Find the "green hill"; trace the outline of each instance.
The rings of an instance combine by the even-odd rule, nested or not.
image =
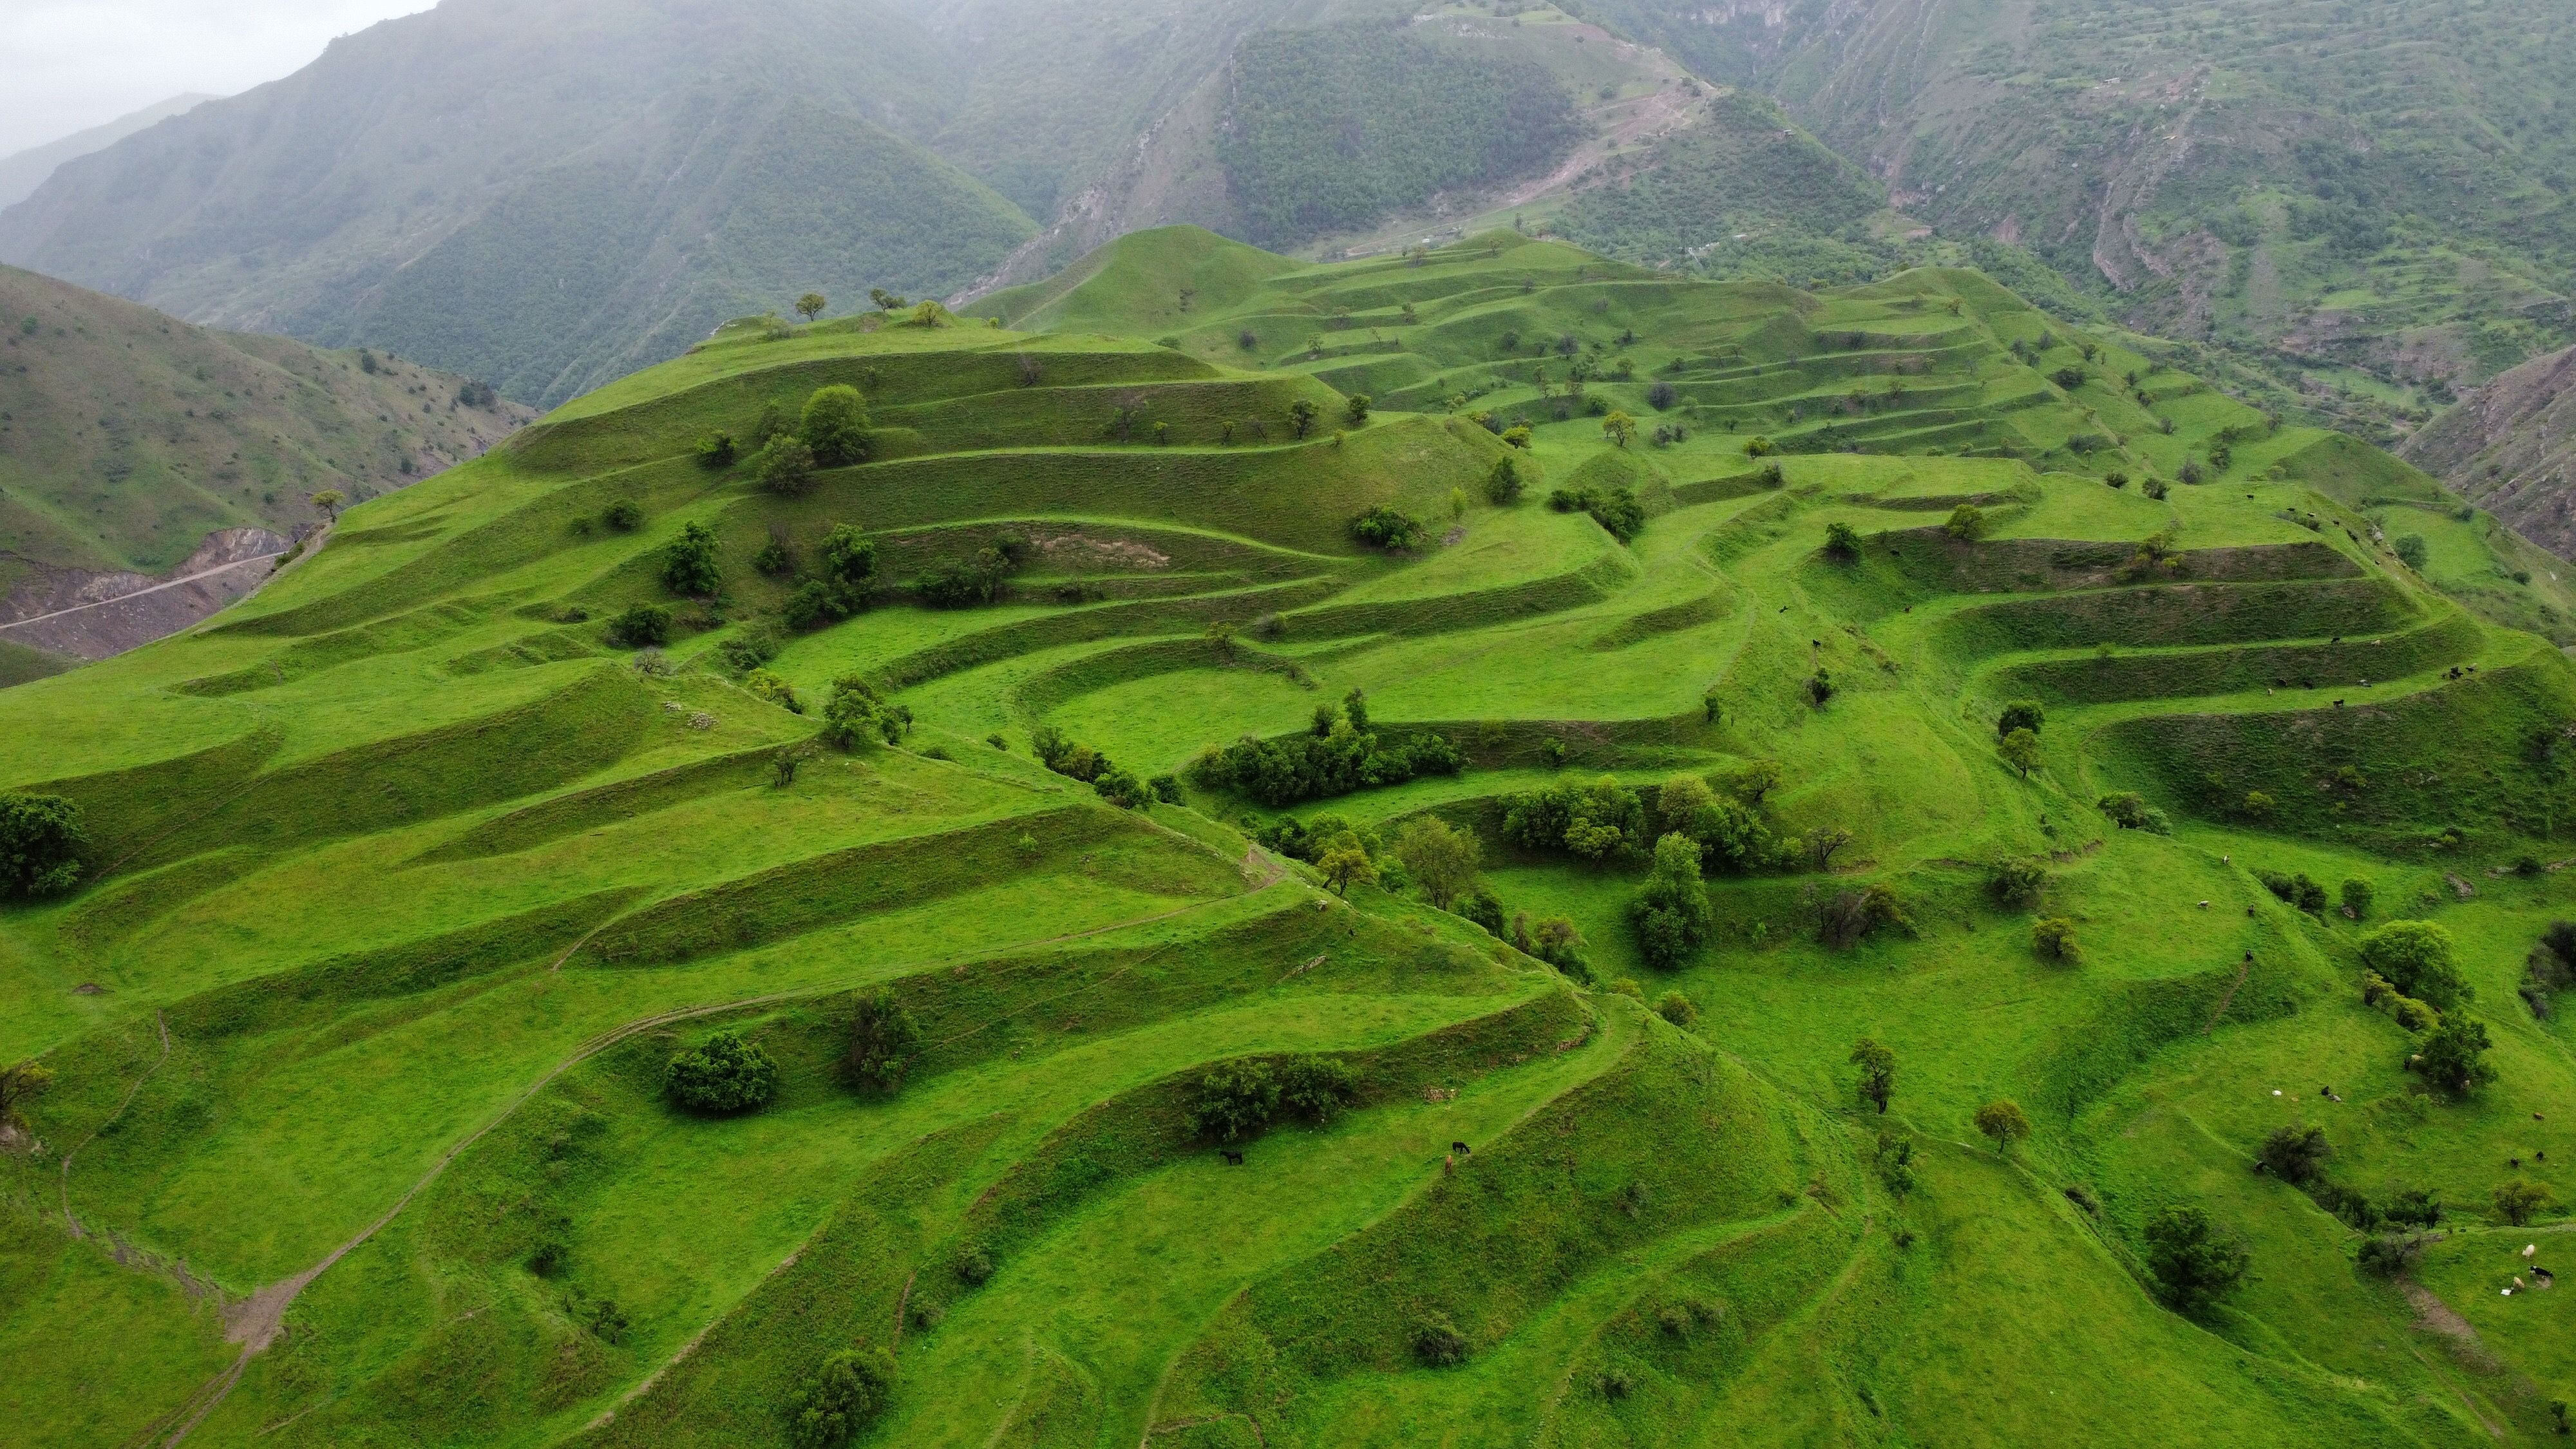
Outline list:
[[[2568,901],[2570,665],[2529,626],[2564,623],[2563,593],[2465,571],[2487,540],[2430,479],[2363,445],[2267,418],[1967,272],[1924,270],[1837,292],[1691,281],[1504,232],[1380,260],[1309,266],[1182,229],[1143,234],[990,308],[1016,328],[905,310],[782,330],[747,324],[564,407],[486,457],[351,511],[317,554],[202,629],[0,696],[0,789],[73,802],[83,831],[72,888],[0,912],[0,1056],[52,1071],[0,1142],[0,1299],[1,1412],[26,1444],[1181,1445],[1849,1443],[2434,1445],[2548,1440],[2571,1383],[2550,1201],[2502,1217],[2507,1183],[2576,1194],[2562,1108],[2576,1082],[2546,931]],[[2418,1062],[2477,1024],[2495,1077],[2454,1097]],[[2457,957],[2393,960],[2374,929],[2430,918]],[[2176,1255],[2172,1209],[2204,1213],[2222,1251]],[[2415,1192],[2447,1205],[2433,1242],[2391,1228]],[[2421,566],[2384,543],[2386,514],[2421,518]],[[2365,987],[2364,951],[2439,1006]],[[1860,1039],[1893,1053],[1875,1101]]]

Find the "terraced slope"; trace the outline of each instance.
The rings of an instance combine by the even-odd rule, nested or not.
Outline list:
[[[2568,1037],[2516,997],[2526,951],[2565,897],[2557,874],[2483,869],[2554,852],[2576,694],[2560,654],[2509,620],[2558,596],[2402,563],[2376,519],[2456,505],[2380,454],[2264,421],[1962,273],[1919,273],[1848,294],[1689,284],[1507,236],[1386,262],[1311,268],[1177,231],[1143,236],[996,307],[1013,326],[828,323],[779,340],[747,327],[568,406],[477,463],[353,511],[310,562],[194,633],[0,697],[0,782],[77,803],[88,833],[77,891],[0,914],[0,1054],[56,1073],[0,1159],[0,1353],[0,1414],[31,1444],[773,1444],[826,1442],[802,1416],[836,1353],[884,1354],[892,1386],[837,1442],[948,1445],[2087,1443],[2452,1445],[2549,1436],[2566,1299],[2496,1294],[2511,1246],[2476,1219],[2502,1180],[2562,1187]],[[2408,1030],[2360,1000],[2359,933],[2402,912],[2450,929],[2499,1077],[2461,1102],[2424,1090]],[[846,384],[865,399],[869,453],[785,492],[699,448]],[[2166,1207],[2200,1207],[2251,1253],[2253,1281],[2188,1317],[2164,1301],[2147,1228]],[[2355,1271],[2361,1234],[2322,1208],[2419,1188],[2451,1204],[2450,1235],[2395,1281]],[[1631,918],[1653,838],[1706,833],[1707,929],[1677,950]],[[767,1054],[775,1088],[758,1110],[708,1116],[677,1105],[670,1064],[725,1033]],[[2333,1149],[2309,1193],[2248,1167],[2266,1133],[2307,1120]],[[1440,911],[1418,823],[1437,816],[1481,842],[1471,891]],[[2259,872],[2376,882],[2366,920],[2275,898]],[[1207,1111],[1258,1074],[1307,1085],[1230,1140]],[[1998,754],[1998,712],[2027,698],[2045,715],[2026,770]],[[1896,1053],[1884,1107],[1856,1096],[1857,1037]],[[2019,1102],[2033,1133],[1997,1151],[1970,1124],[1995,1099]],[[1420,524],[1410,548],[1360,542],[1353,520]],[[2039,917],[2072,923],[2074,960],[2033,949]],[[2033,868],[2027,896],[1989,890],[2002,862]]]

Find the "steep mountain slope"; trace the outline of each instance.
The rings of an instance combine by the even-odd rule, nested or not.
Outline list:
[[[990,299],[1018,328],[870,315],[785,331],[750,324],[566,406],[484,458],[353,511],[309,560],[206,628],[0,695],[0,788],[72,801],[86,831],[74,890],[0,911],[0,1060],[36,1055],[56,1076],[0,1141],[0,1345],[13,1438],[31,1444],[1254,1445],[1929,1442],[2440,1446],[2552,1440],[2570,1298],[2496,1290],[2556,1264],[2558,1235],[2477,1220],[2502,1182],[2575,1190],[2568,1025],[2524,960],[2576,886],[2538,865],[2576,824],[2553,745],[2576,720],[2576,669],[2434,586],[2472,536],[2441,491],[2367,446],[2263,417],[1961,271],[1833,292],[1690,281],[1504,232],[1405,256],[1319,266],[1178,229],[1133,237],[1054,282]],[[2454,1100],[2407,1063],[2432,1043],[2362,986],[2362,935],[2399,911],[2439,918],[2465,981],[2442,1012],[2490,1033],[2497,1078]],[[2158,1223],[2197,1208],[2256,1276],[2198,1305]],[[862,393],[864,434],[816,406],[810,475],[743,446],[839,386]],[[2444,1240],[2388,1248],[2392,1282],[2352,1262],[2409,1189],[2450,1204]],[[2421,513],[2440,557],[2410,568],[2371,529],[2382,512]],[[2248,1170],[2278,1128],[2321,1128],[2297,1179]],[[1856,1037],[1894,1052],[1878,1101],[1855,1071]],[[2345,917],[2313,885],[2375,881]],[[2006,704],[2036,735],[1998,750]]]
[[[327,489],[359,502],[481,454],[531,415],[464,379],[376,353],[327,353],[277,337],[207,331],[131,303],[0,267],[0,640],[88,658],[117,651],[200,619],[254,584],[294,537],[324,519],[309,497]],[[115,608],[101,601],[155,588],[150,602]],[[167,579],[203,575],[197,587],[158,590]]]
[[[128,136],[186,112],[213,96],[190,92],[46,144],[0,158],[0,210],[23,200],[65,162],[100,151]]]
[[[2570,489],[2571,463],[2576,461],[2576,349],[2544,356],[2502,374],[2410,437],[2401,454],[2563,558],[2576,558],[2576,490]]]
[[[2020,242],[2103,296],[2140,330],[2218,342],[2236,369],[2229,381],[2384,439],[2397,437],[2462,388],[2570,340],[2576,240],[2566,205],[2576,166],[2567,128],[2548,120],[2576,98],[2576,74],[2561,47],[2541,41],[2542,11],[2457,0],[2277,0],[2199,12],[2162,5],[2053,0],[2034,5],[1856,4],[1831,0],[1760,6],[1585,0],[1584,10],[1671,48],[1712,77],[1762,86],[1819,136],[1885,179],[1900,201],[1954,236],[1989,234]]]

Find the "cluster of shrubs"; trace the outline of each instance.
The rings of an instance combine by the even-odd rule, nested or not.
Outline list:
[[[2171,833],[2170,818],[2160,809],[2150,805],[2137,792],[2116,792],[2101,797],[2096,806],[2119,828],[2142,830],[2153,834],[2166,835]]]
[[[1582,512],[1589,515],[1606,531],[1623,544],[1630,542],[1642,531],[1646,521],[1644,507],[1631,487],[1621,486],[1605,490],[1587,486],[1574,489],[1560,488],[1552,491],[1547,501],[1549,508],[1560,513]]]
[[[2550,1015],[2554,995],[2576,984],[2576,923],[2561,921],[2552,923],[2528,956],[2518,993],[2536,1018],[2545,1019]]]
[[[747,441],[723,430],[703,436],[696,447],[700,462],[713,469],[729,468],[748,456],[753,477],[763,488],[783,496],[800,497],[811,490],[817,469],[843,467],[866,461],[871,456],[874,441],[862,396],[855,387],[831,384],[811,394],[793,424],[775,402],[766,405]]]
[[[873,743],[898,744],[910,731],[914,722],[910,707],[887,700],[863,676],[845,675],[835,680],[823,711],[824,733],[834,744],[851,751]]]
[[[2484,1025],[2460,1009],[2475,995],[2456,959],[2453,941],[2448,931],[2433,921],[2392,921],[2362,937],[2358,947],[2363,966],[2363,1000],[2418,1036],[2405,1065],[2423,1076],[2435,1089],[2456,1098],[2466,1097],[2496,1079],[2495,1069],[2483,1059],[2493,1043]]]
[[[809,630],[845,620],[866,608],[872,602],[878,571],[878,552],[874,542],[864,537],[855,526],[842,522],[828,531],[819,549],[815,572],[798,580],[781,607],[781,618],[790,629]],[[794,558],[783,542],[773,539],[755,565],[772,574],[792,572],[795,566]]]
[[[1300,1055],[1275,1060],[1258,1058],[1220,1064],[1210,1069],[1192,1091],[1188,1118],[1190,1135],[1232,1145],[1265,1130],[1282,1111],[1319,1126],[1328,1125],[1347,1107],[1360,1100],[1362,1079],[1355,1067],[1335,1057]]]
[[[1236,792],[1273,808],[1398,784],[1429,775],[1455,776],[1467,766],[1463,752],[1444,735],[1429,731],[1386,741],[1370,729],[1364,694],[1354,689],[1339,707],[1319,706],[1308,734],[1264,740],[1248,736],[1229,746],[1204,751],[1189,768],[1190,778],[1207,790]]]
[[[1428,539],[1428,530],[1423,523],[1392,507],[1382,505],[1373,508],[1353,519],[1349,527],[1350,536],[1358,542],[1391,552],[1409,552],[1419,549]]]
[[[1178,779],[1166,775],[1147,781],[1118,766],[1089,745],[1073,741],[1052,725],[1040,726],[1032,735],[1032,750],[1042,764],[1055,773],[1092,785],[1099,797],[1125,810],[1142,810],[1158,799],[1171,803],[1179,800]]]
[[[1762,812],[1763,801],[1782,777],[1776,762],[1760,761],[1709,776],[1679,775],[1658,790],[1656,812],[1662,834],[1682,834],[1697,848],[1703,867],[1740,872],[1790,868],[1812,860],[1820,869],[1849,837],[1838,829],[1808,837],[1778,834]],[[1589,785],[1567,783],[1505,797],[1503,833],[1508,842],[1527,850],[1567,853],[1593,862],[1621,855],[1643,856],[1657,836],[1649,833],[1645,806],[1638,792],[1605,775]]]
[[[37,900],[66,894],[78,885],[82,869],[81,854],[86,844],[81,809],[75,802],[59,796],[17,793],[0,796],[0,900]]]

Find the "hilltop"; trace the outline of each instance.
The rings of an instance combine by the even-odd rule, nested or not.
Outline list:
[[[10,268],[0,268],[0,646],[15,660],[4,671],[33,667],[22,647],[91,659],[166,633],[213,612],[256,582],[256,562],[125,607],[98,602],[240,561],[276,556],[326,515],[309,499],[327,489],[359,502],[480,454],[533,414],[462,377],[426,369],[386,353],[320,351],[282,338],[199,329],[146,308]]]
[[[318,552],[203,628],[0,696],[0,790],[70,802],[84,835],[41,897],[0,912],[0,1055],[53,1073],[0,1140],[1,1353],[0,1411],[34,1444],[1262,1445],[1812,1443],[2456,1445],[2546,1440],[2575,1383],[2552,1193],[2571,1193],[2565,850],[2576,673],[2543,636],[2571,607],[2518,538],[2394,457],[2263,413],[1963,270],[1919,269],[1850,289],[1691,280],[1503,230],[1369,260],[1314,264],[1178,227],[1137,234],[961,318],[927,305],[784,327],[756,318],[557,410],[482,458],[349,511]]]

